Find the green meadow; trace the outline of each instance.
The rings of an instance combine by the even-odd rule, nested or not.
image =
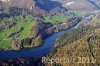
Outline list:
[[[12,44],[12,42],[10,38],[7,38],[7,35],[13,32],[16,32],[18,29],[23,28],[23,30],[21,32],[17,33],[10,37],[14,38],[24,38],[28,37],[30,31],[32,27],[36,22],[34,20],[32,16],[26,16],[26,18],[25,19],[21,19],[18,17],[16,17],[17,23],[16,25],[10,28],[8,28],[4,29],[1,33],[0,31],[0,48],[4,49],[5,48],[11,48]],[[18,36],[19,37],[17,37],[17,36]]]
[[[66,22],[69,17],[70,19],[70,16],[68,15],[61,15],[63,16],[59,15],[59,16],[56,15],[51,17],[48,16],[44,18],[45,23],[46,22],[49,22],[53,24],[57,23],[58,22]]]

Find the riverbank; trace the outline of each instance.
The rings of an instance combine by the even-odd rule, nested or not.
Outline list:
[[[0,60],[3,60],[13,58],[17,58],[24,57],[22,58],[31,57],[39,58],[44,56],[48,54],[54,46],[54,44],[56,40],[58,37],[66,32],[67,32],[74,28],[80,21],[79,22],[75,22],[77,23],[73,25],[72,26],[65,30],[59,31],[61,32],[56,33],[49,37],[45,39],[43,44],[40,46],[36,48],[31,48],[23,49],[18,52],[8,50],[6,51],[0,51]]]

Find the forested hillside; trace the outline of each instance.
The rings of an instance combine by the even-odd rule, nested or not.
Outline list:
[[[95,21],[93,22],[97,25],[95,26],[88,25],[86,26],[82,26],[82,25],[76,29],[74,29],[64,34],[58,38],[55,44],[55,46],[54,50],[46,57],[58,59],[61,58],[69,58],[72,60],[65,63],[63,62],[61,62],[59,64],[59,60],[57,64],[56,62],[51,65],[46,64],[49,66],[57,66],[55,65],[64,66],[70,66],[68,65],[73,66],[99,66],[100,60],[100,51],[99,53],[100,49],[100,23],[99,21]],[[75,60],[73,62],[72,58],[73,59]]]

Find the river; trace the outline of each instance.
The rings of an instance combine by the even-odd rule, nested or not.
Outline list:
[[[6,51],[0,51],[0,60],[4,60],[12,58],[16,58],[23,57],[23,58],[28,57],[33,57],[37,58],[42,57],[48,54],[54,46],[54,44],[57,38],[66,32],[68,32],[68,31],[73,29],[79,22],[78,23],[74,25],[68,29],[60,31],[61,32],[56,33],[45,39],[43,44],[41,46],[34,48],[29,48],[23,49],[19,51],[8,50]]]

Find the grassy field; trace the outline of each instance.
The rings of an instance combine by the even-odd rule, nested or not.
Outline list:
[[[7,39],[7,35],[13,32],[19,31],[17,30],[22,27],[23,27],[23,30],[20,32],[12,36],[12,37],[17,38],[18,38],[18,37],[15,37],[19,35],[19,37],[20,38],[24,38],[28,37],[30,31],[32,27],[35,23],[35,22],[32,16],[26,16],[26,18],[21,20],[20,19],[19,17],[16,17],[17,21],[17,24],[14,26],[10,28],[4,29],[0,34],[0,48],[4,49],[5,48],[11,48],[12,44],[12,42],[8,37]]]
[[[49,17],[49,16],[44,18],[45,23],[46,22],[49,22],[53,24],[57,23],[58,22],[63,22],[67,21],[68,17],[69,18],[71,17],[68,15],[66,16],[55,16]]]
[[[0,41],[0,49],[8,49],[12,47],[12,41],[8,39],[4,39]]]
[[[44,22],[49,22],[53,24],[57,23],[58,22],[66,22],[67,20],[68,19],[72,17],[72,16],[68,14],[66,15],[59,15],[51,16],[53,17],[48,16],[44,18]],[[79,17],[83,17],[85,14],[82,12],[78,11],[77,10],[74,14]]]

